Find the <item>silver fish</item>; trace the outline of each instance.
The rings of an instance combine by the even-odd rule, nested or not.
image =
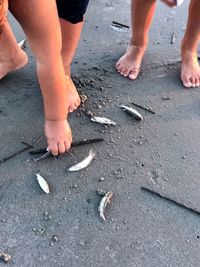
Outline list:
[[[99,206],[98,210],[100,214],[100,216],[105,222],[106,220],[105,216],[104,214],[106,206],[111,203],[111,200],[113,196],[113,194],[110,190],[109,193],[108,191],[102,199]]]
[[[23,49],[24,47],[25,49],[26,39],[23,40],[18,43],[18,46]]]
[[[85,168],[90,165],[90,164],[94,158],[95,158],[96,154],[94,151],[90,150],[89,154],[85,159],[78,163],[70,167],[69,167],[68,171],[73,172],[81,170]]]
[[[116,124],[113,120],[103,117],[93,116],[91,119],[91,121],[102,124],[112,125],[116,125]]]
[[[133,116],[138,120],[143,120],[143,116],[136,110],[130,107],[122,105],[123,106],[120,106],[122,109],[126,111]]]
[[[49,194],[50,193],[49,186],[45,179],[38,173],[34,175],[36,175],[36,180],[37,178],[38,183],[43,191],[47,194]]]

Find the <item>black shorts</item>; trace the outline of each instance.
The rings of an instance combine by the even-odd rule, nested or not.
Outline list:
[[[59,17],[68,21],[74,24],[77,23],[82,22],[85,13],[89,2],[89,0],[56,0],[57,4],[58,11]]]

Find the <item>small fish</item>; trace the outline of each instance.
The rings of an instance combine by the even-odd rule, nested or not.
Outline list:
[[[37,178],[38,183],[43,191],[47,194],[49,194],[50,193],[49,186],[44,178],[38,173],[39,174],[35,174],[36,176],[36,180]]]
[[[111,200],[113,196],[113,194],[110,190],[109,193],[108,191],[102,199],[99,206],[98,210],[100,214],[100,216],[105,222],[106,220],[105,216],[104,214],[106,206],[111,203]]]
[[[143,120],[143,116],[136,110],[130,107],[122,105],[123,106],[120,106],[122,109],[126,111],[133,116],[138,120]]]
[[[111,125],[116,125],[116,123],[114,121],[104,117],[100,117],[94,116],[91,118],[92,121],[97,123]]]
[[[26,39],[23,40],[18,43],[18,46],[23,49],[24,47],[25,49]]]
[[[85,168],[90,165],[90,164],[94,158],[95,158],[96,154],[94,151],[90,150],[89,154],[85,159],[78,163],[72,166],[68,169],[68,171],[73,172],[81,170]]]

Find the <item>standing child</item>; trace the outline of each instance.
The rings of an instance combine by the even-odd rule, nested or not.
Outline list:
[[[116,69],[120,74],[133,80],[136,79],[139,73],[141,64],[148,42],[148,35],[151,24],[155,10],[156,4],[156,0],[131,0],[132,32],[132,36],[130,42],[130,44],[125,53],[119,60],[116,64]],[[200,87],[200,67],[198,61],[197,55],[197,51],[200,40],[200,0],[190,0],[189,15],[185,34],[182,41],[181,50],[182,63],[181,64],[181,79],[184,86],[188,88],[193,87]],[[176,5],[176,0],[161,0],[169,6],[172,7]]]

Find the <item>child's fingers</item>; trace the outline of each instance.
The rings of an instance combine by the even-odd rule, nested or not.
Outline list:
[[[62,143],[58,143],[59,154],[61,154],[65,153],[65,146],[64,142]]]
[[[58,151],[59,151],[57,143],[53,143],[49,145],[49,148],[54,156],[58,156]]]

